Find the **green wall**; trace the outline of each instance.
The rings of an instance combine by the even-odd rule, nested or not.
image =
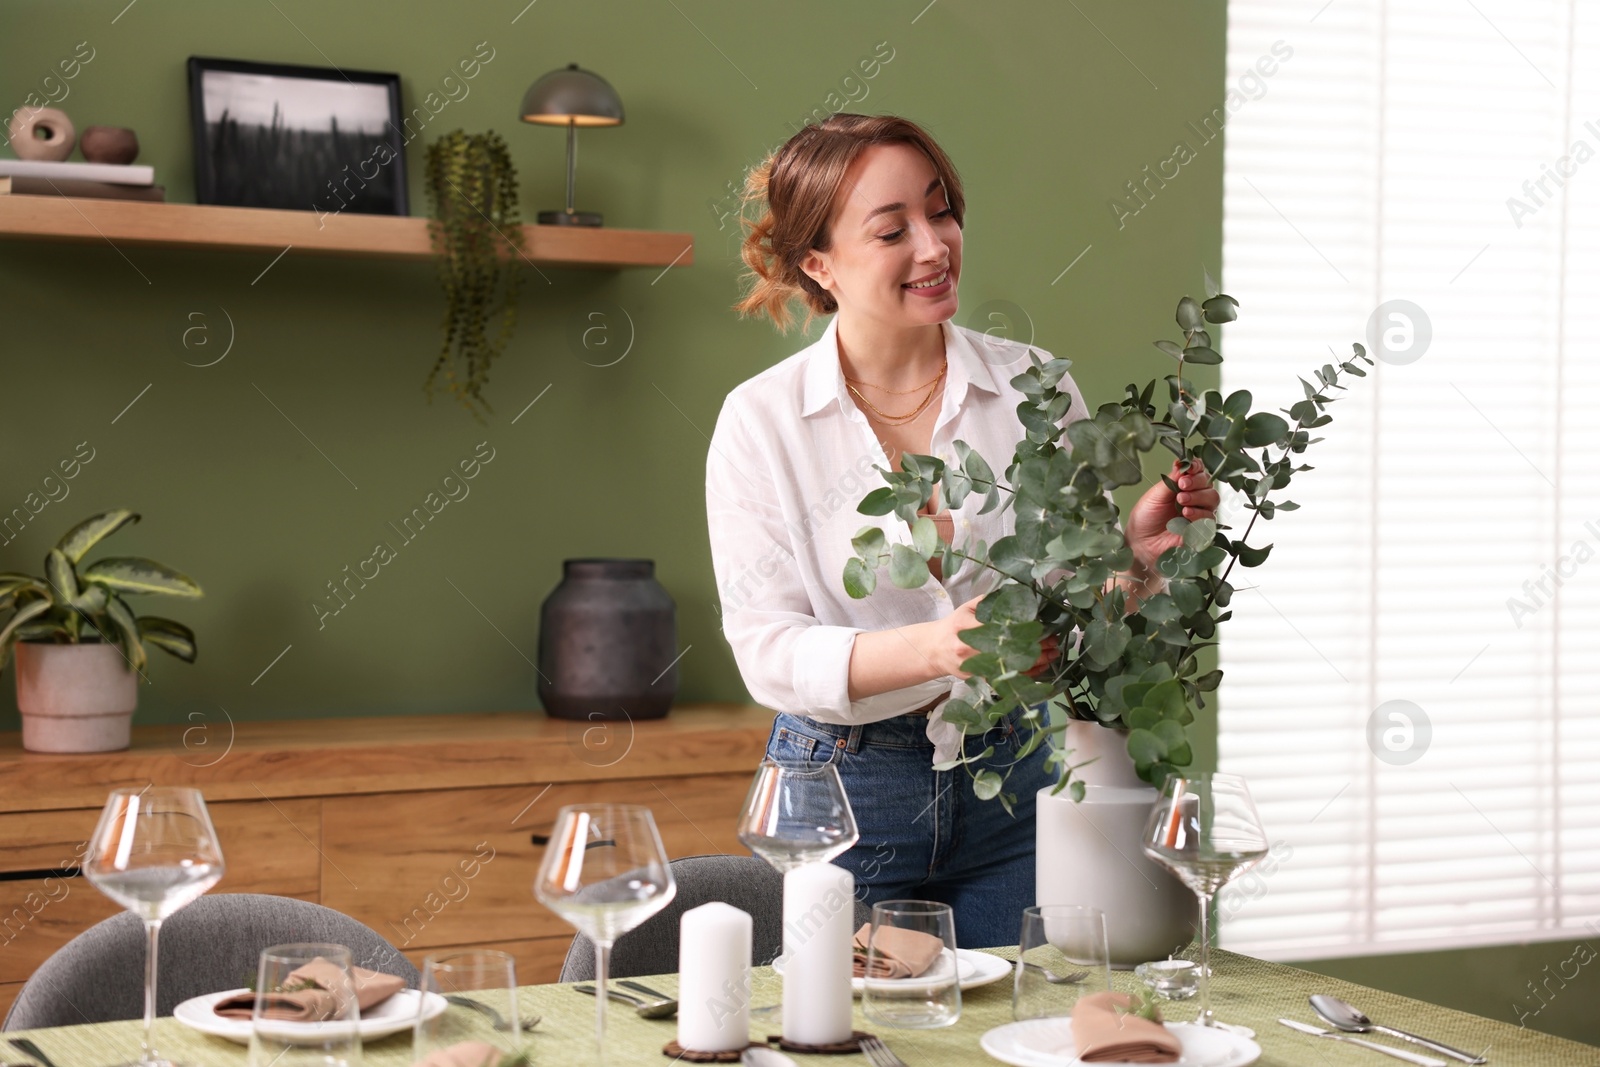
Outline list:
[[[413,212],[427,211],[420,180],[423,141],[457,127],[503,133],[520,172],[525,214],[563,202],[563,131],[517,122],[520,94],[537,75],[574,61],[607,77],[625,100],[627,124],[579,135],[578,204],[619,227],[693,231],[696,263],[666,271],[528,273],[517,334],[488,388],[496,413],[484,427],[443,397],[428,405],[420,387],[434,357],[442,302],[430,265],[284,255],[194,252],[0,241],[0,284],[9,313],[0,336],[6,427],[0,510],[18,506],[84,440],[95,457],[0,555],[0,570],[33,569],[66,526],[101,509],[127,504],[145,517],[105,547],[171,562],[205,585],[203,601],[160,605],[197,629],[201,658],[192,668],[157,653],[138,722],[246,719],[534,708],[538,610],[569,556],[650,556],[679,607],[681,701],[748,699],[719,630],[702,503],[706,441],[727,390],[807,343],[733,314],[739,264],[728,187],[814,109],[904,113],[931,128],[962,170],[969,200],[961,323],[987,301],[1009,300],[1028,312],[1040,346],[1071,357],[1092,404],[1117,399],[1123,382],[1167,371],[1149,340],[1172,334],[1171,308],[1220,262],[1221,146],[1202,153],[1120,232],[1107,203],[1144,165],[1165,157],[1199,104],[1221,101],[1225,11],[1219,2],[1168,5],[1160,19],[1110,0],[984,4],[945,2],[758,4],[728,0],[496,3],[134,3],[8,0],[0,14],[0,101],[20,102],[85,41],[93,51],[61,105],[77,123],[133,126],[172,201],[193,199],[185,60],[191,54],[400,72],[410,107],[485,41],[493,57],[408,149]],[[319,622],[311,604],[484,440],[495,458],[339,615]],[[592,309],[623,307],[637,329],[628,358],[605,369],[584,363],[570,340]],[[0,686],[0,728],[16,725],[10,680]],[[213,348],[184,350],[185,329],[208,326]],[[220,364],[194,368],[225,341],[227,312],[235,344]],[[893,57],[868,81],[850,77],[875,52]]]
[[[447,400],[423,401],[442,305],[431,266],[374,260],[259,255],[0,242],[0,390],[6,423],[0,514],[20,505],[86,441],[94,457],[0,554],[0,570],[34,570],[62,530],[92,512],[126,504],[145,516],[106,548],[166,560],[203,582],[205,600],[159,607],[195,626],[202,653],[193,668],[156,654],[138,718],[143,723],[533,709],[539,603],[559,579],[562,558],[596,555],[650,556],[679,607],[681,701],[748,699],[718,626],[702,503],[705,443],[727,390],[807,343],[731,314],[740,266],[730,187],[814,111],[898,112],[925,124],[952,155],[968,187],[962,324],[994,300],[1024,309],[1040,346],[1078,361],[1074,372],[1093,405],[1168,369],[1149,341],[1172,333],[1171,306],[1220,263],[1222,145],[1209,145],[1122,228],[1107,203],[1186,136],[1185,121],[1222,101],[1225,14],[1220,0],[1162,5],[1160,16],[1112,0],[763,4],[726,0],[494,3],[245,4],[8,0],[0,11],[0,100],[7,114],[71,56],[93,50],[60,104],[77,123],[133,126],[171,201],[194,198],[184,61],[190,54],[400,72],[409,108],[485,42],[493,57],[408,149],[413,213],[423,213],[421,146],[451,128],[499,130],[519,165],[525,214],[563,202],[563,132],[515,121],[520,94],[538,74],[574,61],[607,77],[625,100],[627,124],[580,135],[578,202],[616,226],[693,232],[696,263],[666,271],[528,273],[518,331],[488,390],[497,413],[482,427]],[[1512,1020],[1509,1003],[1558,946],[1308,963],[1307,967]],[[311,604],[485,440],[495,458],[349,605],[320,628]],[[572,343],[593,310],[621,307],[636,327],[628,358],[604,369]],[[1554,1001],[1531,1025],[1597,1041],[1578,1013],[1593,994]],[[0,683],[0,728],[16,728],[10,679]],[[1214,718],[1199,729],[1198,763],[1214,763]],[[869,81],[856,77],[860,61],[893,53]],[[225,343],[231,317],[235,343],[221,363],[201,368]]]

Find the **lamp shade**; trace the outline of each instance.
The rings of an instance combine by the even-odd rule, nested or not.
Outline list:
[[[575,62],[566,67],[549,72],[537,79],[527,90],[521,103],[520,116],[525,122],[563,126],[614,126],[624,123],[624,110],[619,96],[610,84],[598,75],[581,69]]]

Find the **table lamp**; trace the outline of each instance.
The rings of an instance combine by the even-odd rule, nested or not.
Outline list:
[[[567,127],[566,205],[564,210],[538,211],[538,224],[561,225],[602,226],[602,215],[597,212],[579,212],[574,209],[574,191],[576,132],[577,126],[614,126],[624,123],[623,106],[613,87],[602,78],[571,63],[567,67],[549,72],[537,79],[527,90],[522,101],[520,115],[524,122]]]

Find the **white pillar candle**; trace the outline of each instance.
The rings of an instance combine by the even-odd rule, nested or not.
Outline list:
[[[722,902],[712,902],[682,913],[680,927],[679,1006],[677,1017],[677,1042],[685,1051],[706,1052],[738,1051],[749,1046],[750,963],[752,948],[752,918],[748,913]]]
[[[808,863],[786,872],[784,882],[783,922],[785,965],[783,977],[783,1036],[791,1042],[814,1045],[847,1041],[852,1033],[852,938],[854,931],[854,881],[851,873],[830,863]]]

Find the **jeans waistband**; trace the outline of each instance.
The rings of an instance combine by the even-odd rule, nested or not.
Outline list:
[[[909,748],[925,748],[931,750],[933,746],[926,733],[929,719],[927,715],[908,713],[866,723],[851,725],[821,722],[806,716],[787,714],[779,716],[792,728],[829,741],[845,740],[845,751],[854,753],[864,744]],[[1016,730],[1019,726],[1023,709],[1018,707],[1002,719],[995,729]],[[969,741],[980,736],[981,731],[969,731]]]

